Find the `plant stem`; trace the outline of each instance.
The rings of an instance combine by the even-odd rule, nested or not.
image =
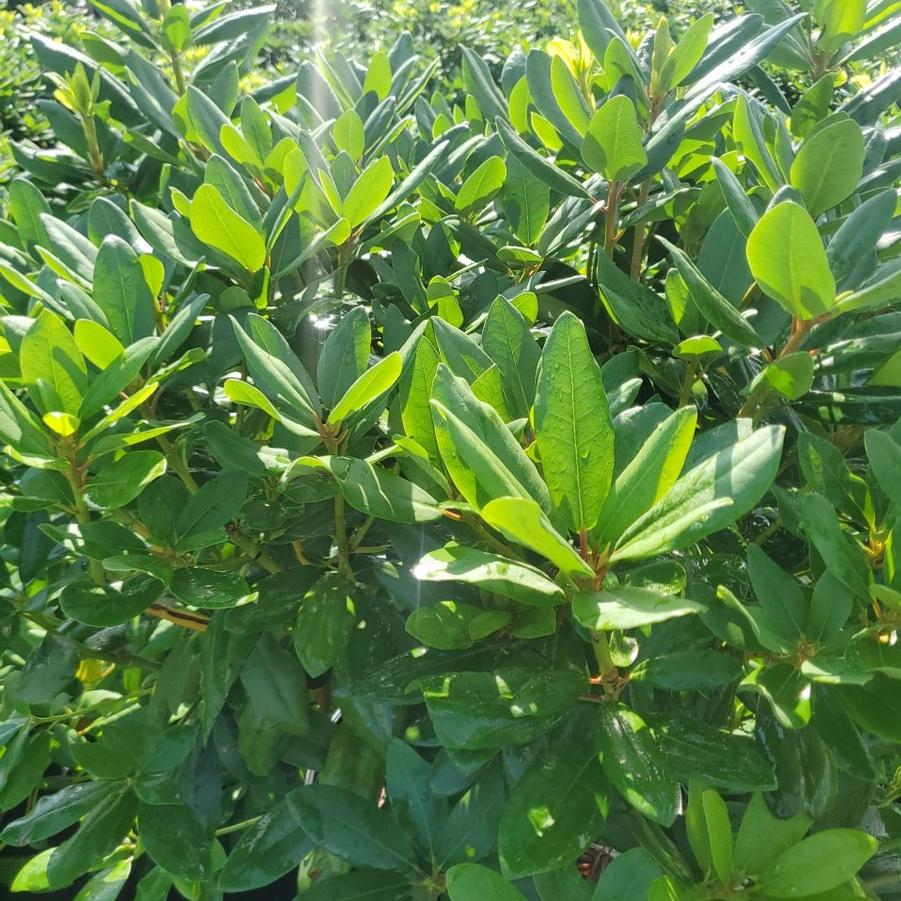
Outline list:
[[[69,466],[65,471],[65,475],[72,491],[74,502],[74,509],[77,522],[81,525],[86,525],[92,522],[92,517],[84,496],[84,474],[72,458]],[[103,585],[106,580],[104,571],[101,561],[94,559],[89,559],[89,569],[92,579],[96,585]]]
[[[176,473],[190,493],[194,494],[199,490],[199,486],[176,448],[164,435],[159,435],[156,439],[166,456],[169,467]]]
[[[258,544],[251,539],[236,531],[229,533],[230,542],[234,545],[253,561],[270,574],[274,574],[281,571],[281,567],[275,559]]]
[[[248,828],[258,822],[262,817],[262,815],[258,815],[242,821],[220,828],[215,831],[216,837],[225,835]]]
[[[697,358],[693,358],[687,363],[685,376],[681,388],[679,398],[679,408],[684,407],[688,405],[692,396],[692,389],[697,371],[698,367],[698,362]]]
[[[608,193],[605,211],[605,241],[604,245],[607,255],[613,258],[616,239],[620,185],[613,179],[608,185]]]
[[[605,678],[615,674],[618,672],[617,668],[610,655],[609,642],[606,634],[602,632],[598,632],[593,635],[593,646],[597,663],[598,663],[600,675]]]
[[[636,225],[634,233],[630,272],[631,277],[636,280],[640,278],[641,272],[646,231],[643,225]],[[648,200],[650,185],[650,180],[645,180],[640,187],[638,199],[638,207],[641,207]]]
[[[186,92],[186,85],[179,52],[173,51],[170,54],[170,60],[172,65],[173,73],[179,95],[184,95]]]
[[[336,546],[338,554],[338,570],[343,576],[353,579],[353,572],[350,562],[350,545],[346,529],[345,501],[340,491],[334,498],[334,513]]]
[[[349,239],[338,247],[337,262],[334,278],[334,290],[336,298],[340,300],[344,294],[346,281],[347,271],[352,253],[352,248],[351,239]]]

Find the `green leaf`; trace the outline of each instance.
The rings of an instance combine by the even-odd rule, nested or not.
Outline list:
[[[16,808],[38,788],[51,761],[51,735],[46,731],[30,735],[26,729],[20,731],[14,746],[8,749],[3,758],[10,757],[9,766],[4,766],[0,783],[0,810],[5,812]]]
[[[391,813],[350,792],[336,787],[320,784],[294,789],[286,795],[287,805],[299,825],[316,845],[343,858],[353,866],[387,870],[416,868],[416,857],[407,835],[403,832]]]
[[[541,355],[538,345],[531,336],[528,324],[518,309],[500,295],[490,306],[482,331],[482,347],[497,366],[503,379],[503,388],[509,409],[516,417],[526,417],[531,409],[535,396],[537,370]]]
[[[869,599],[870,573],[862,552],[842,530],[837,516],[831,504],[821,495],[815,492],[805,496],[802,501],[803,526],[808,537],[819,553],[828,571],[860,599]]]
[[[811,390],[814,374],[814,361],[812,356],[804,350],[782,356],[766,366],[750,385],[749,392],[755,392],[761,388],[768,388],[790,400],[798,400]]]
[[[133,826],[137,803],[132,790],[119,790],[104,797],[82,820],[77,831],[52,852],[47,869],[50,887],[57,888],[68,885],[115,849]]]
[[[762,795],[758,792],[751,799],[746,809],[739,828],[735,846],[735,865],[743,872],[756,877],[776,860],[784,851],[797,846],[811,826],[811,820],[805,813],[799,813],[789,818],[778,818],[771,813]]]
[[[478,510],[495,497],[510,496],[539,499],[542,508],[551,509],[547,489],[534,466],[494,408],[478,400],[464,380],[453,376],[446,366],[439,366],[432,387],[433,398],[430,403],[436,440],[444,465],[463,498]]]
[[[118,862],[112,866],[97,873],[83,886],[75,897],[75,901],[115,901],[123,890],[130,876],[133,861],[129,858]]]
[[[233,318],[232,323],[238,342],[242,349],[249,373],[258,389],[262,391],[280,412],[284,411],[294,420],[312,426],[318,406],[318,399],[308,374],[281,334],[266,320],[251,313],[247,321],[250,331],[250,336]]]
[[[651,685],[671,691],[705,691],[726,685],[740,678],[742,673],[740,661],[734,657],[714,650],[685,650],[666,653],[643,660],[631,670],[632,681],[644,681]]]
[[[566,196],[587,197],[587,192],[581,183],[547,159],[539,154],[516,134],[505,118],[497,118],[496,125],[501,139],[508,150],[518,158],[523,165],[552,189]]]
[[[525,897],[513,886],[506,882],[500,874],[482,865],[471,863],[461,863],[450,868],[447,873],[447,889],[450,901],[526,901]]]
[[[792,898],[813,895],[835,888],[850,879],[874,854],[879,844],[877,839],[862,831],[851,829],[826,829],[808,837],[782,852],[761,874],[758,884],[761,891],[774,898]]]
[[[42,795],[31,810],[21,817],[8,823],[0,834],[0,840],[9,845],[22,846],[33,844],[52,837],[70,826],[92,811],[108,795],[121,789],[121,784],[103,781],[75,783],[51,794]]]
[[[880,237],[886,232],[893,215],[896,201],[896,197],[893,191],[883,191],[866,200],[847,216],[830,239],[827,248],[828,263],[838,283],[851,274],[860,261],[874,250]]]
[[[154,333],[155,319],[155,301],[147,282],[138,256],[129,244],[115,235],[109,235],[104,240],[98,252],[93,275],[93,298],[105,315],[110,332],[126,346]]]
[[[666,91],[678,87],[688,76],[703,56],[707,46],[709,36],[714,23],[714,14],[711,12],[699,17],[683,33],[665,63],[661,75],[661,85]]]
[[[502,158],[497,156],[492,156],[481,163],[462,185],[455,199],[455,209],[465,215],[469,215],[485,206],[500,190],[504,183],[507,176],[506,166]]]
[[[438,829],[445,825],[448,812],[446,800],[432,791],[432,766],[404,741],[394,738],[389,742],[386,756],[385,785],[392,811],[405,830],[413,836],[417,847],[427,860],[435,860],[437,855]]]
[[[69,617],[79,622],[100,628],[123,624],[141,613],[163,593],[165,586],[162,581],[148,576],[140,575],[126,581],[118,588],[109,585],[99,586],[87,581],[72,582],[64,588],[59,600],[62,611]]]
[[[776,783],[773,768],[761,755],[754,740],[749,737],[720,730],[684,716],[670,715],[655,715],[650,721],[658,747],[666,762],[668,769],[684,786],[693,781],[731,793],[740,793],[775,789]]]
[[[603,0],[578,0],[578,19],[585,41],[595,58],[600,61],[604,59],[607,46],[613,37],[617,37],[626,43],[626,37],[616,17],[611,12]]]
[[[495,83],[488,66],[481,56],[465,45],[461,45],[461,66],[463,83],[467,92],[475,97],[482,115],[490,121],[498,117],[506,121],[506,104],[503,96]]]
[[[794,202],[786,201],[773,207],[760,219],[748,238],[747,255],[751,271],[763,290],[794,316],[805,321],[829,312],[835,301],[836,287],[818,231],[808,212]]]
[[[254,273],[263,267],[266,260],[266,250],[263,237],[257,229],[235,212],[226,202],[216,187],[205,183],[197,189],[190,205],[190,224],[195,235],[201,240],[235,260],[249,272]]]
[[[482,508],[481,514],[486,523],[499,531],[508,539],[527,547],[544,557],[560,569],[563,573],[571,578],[593,577],[593,571],[564,538],[554,528],[537,503],[530,498],[516,497],[502,497],[491,501]]]
[[[577,593],[573,598],[573,615],[585,627],[594,631],[631,629],[703,611],[704,606],[688,599],[673,597],[647,589],[624,585],[602,591]]]
[[[550,208],[550,194],[548,186],[522,163],[516,155],[510,154],[506,161],[507,172],[503,190],[503,209],[513,232],[525,245],[530,246],[537,241],[546,222]]]
[[[748,552],[748,571],[755,594],[767,617],[767,625],[783,637],[793,640],[799,639],[806,631],[808,602],[799,583],[779,566],[761,549],[752,544]]]
[[[586,679],[582,674],[571,671],[509,667],[496,672],[459,672],[420,679],[432,724],[441,743],[451,748],[473,751],[488,750],[530,743],[556,725],[570,710],[585,687]]]
[[[510,613],[500,610],[490,610],[454,601],[442,601],[435,605],[419,607],[410,614],[405,625],[406,631],[424,645],[441,650],[459,650],[469,648],[476,642],[507,626],[510,620]]]
[[[90,502],[103,509],[117,509],[125,506],[137,497],[147,485],[164,474],[167,468],[165,457],[157,451],[140,450],[126,452],[121,456],[102,465],[95,476],[89,479],[85,495]]]
[[[822,28],[816,43],[826,51],[834,51],[840,48],[844,43],[858,35],[863,27],[867,16],[867,0],[827,0],[813,5],[814,16]]]
[[[317,364],[317,385],[324,404],[331,410],[357,379],[365,373],[368,366],[371,342],[371,330],[368,316],[363,306],[354,306],[340,319],[324,343]]]
[[[359,160],[365,148],[365,135],[362,121],[358,113],[354,110],[347,110],[332,124],[331,135],[332,139],[338,151],[344,151],[355,161]]]
[[[607,786],[591,737],[580,730],[572,729],[552,742],[546,751],[541,752],[516,783],[501,819],[498,838],[498,854],[504,874],[511,880],[556,869],[577,859],[602,825],[608,807]]]
[[[636,521],[620,539],[612,556],[614,560],[646,557],[687,546],[729,525],[751,510],[767,490],[775,477],[782,451],[783,431],[780,427],[768,426],[724,449],[718,451],[681,477],[667,494],[645,514]]]
[[[815,217],[839,204],[854,192],[862,175],[866,150],[861,127],[852,119],[844,119],[817,130],[802,144],[792,163],[790,176],[791,184],[798,189],[811,216]]]
[[[176,532],[179,548],[186,549],[205,545],[199,540],[210,534],[220,538],[224,536],[223,527],[229,522],[237,517],[247,497],[247,479],[243,473],[228,473],[217,476],[202,484],[178,513],[176,524]]]
[[[645,165],[648,158],[643,146],[643,134],[633,102],[624,95],[617,95],[604,103],[593,116],[588,125],[581,152],[583,161],[594,171],[602,174],[610,181],[625,182]]]
[[[614,858],[605,868],[597,885],[596,896],[604,901],[631,901],[638,898],[649,898],[649,891],[651,883],[660,876],[661,872],[659,865],[642,847],[630,849]]]
[[[174,574],[170,583],[170,589],[173,595],[184,603],[190,606],[209,609],[234,608],[239,602],[250,594],[251,590],[242,576],[237,573],[226,572],[192,566],[179,569]]]
[[[297,827],[297,822],[285,797],[275,803],[256,823],[241,833],[241,837],[230,852],[221,874],[222,888],[227,892],[245,892],[264,887],[276,881],[296,867],[313,848],[313,844],[307,835]]]
[[[403,366],[401,354],[395,351],[358,377],[347,390],[329,414],[327,422],[332,425],[338,425],[351,415],[364,409],[368,405],[391,390],[400,376]]]
[[[538,446],[544,475],[552,500],[569,526],[575,531],[586,531],[594,526],[612,482],[614,437],[612,420],[600,370],[590,350],[583,324],[567,311],[557,319],[544,347],[536,394],[534,415]]]
[[[697,410],[693,407],[683,407],[670,415],[658,425],[644,443],[640,451],[616,479],[602,509],[596,531],[602,543],[616,540],[631,524],[665,496],[677,481],[689,452],[697,423]]]
[[[647,818],[666,827],[671,826],[676,817],[680,801],[678,785],[668,769],[645,722],[634,712],[622,704],[603,703],[598,709],[596,744],[605,774],[626,801]]]
[[[320,676],[330,669],[338,659],[348,642],[355,624],[355,607],[350,586],[344,578],[336,573],[325,573],[307,592],[298,608],[293,631],[293,642],[295,651],[306,672],[314,678]]]
[[[328,466],[338,482],[342,495],[350,506],[364,513],[392,522],[411,523],[432,521],[442,515],[433,497],[413,482],[375,466],[362,459],[346,457],[331,457]]]
[[[309,730],[309,714],[306,676],[294,654],[282,648],[270,633],[262,633],[241,672],[241,681],[253,704],[255,713],[261,718],[289,735],[301,736]]]
[[[212,831],[204,825],[193,810],[185,804],[149,804],[141,802],[138,807],[138,835],[149,857],[174,877],[191,881],[203,881],[208,878],[212,868]]]
[[[686,818],[689,839],[697,859],[723,883],[728,883],[732,875],[733,861],[733,843],[732,829],[726,804],[718,793],[710,789],[698,792],[693,788],[689,793],[689,802]]]
[[[60,317],[45,308],[27,331],[21,343],[19,358],[22,380],[27,387],[36,405],[45,412],[56,411],[77,414],[88,387],[87,370],[83,357],[72,335]]]
[[[872,473],[884,493],[895,506],[901,509],[901,480],[897,477],[901,470],[901,446],[890,434],[873,429],[868,431],[864,437],[866,450]]]
[[[553,582],[539,570],[527,564],[476,549],[450,544],[424,555],[413,569],[412,574],[420,580],[433,582],[454,581],[475,585],[488,592],[494,592],[528,605],[543,606],[563,603],[565,599],[562,589]]]
[[[713,158],[712,163],[725,200],[734,221],[742,235],[747,238],[758,221],[759,216],[744,187],[737,177],[727,165],[717,158]]]
[[[689,259],[684,252],[660,236],[659,241],[667,248],[680,275],[684,281],[698,310],[707,321],[729,338],[741,345],[751,347],[760,346],[761,341],[755,330],[730,302],[707,280],[701,272]]]
[[[354,183],[341,205],[340,213],[349,223],[353,230],[367,221],[387,198],[394,182],[394,171],[387,156],[382,156],[368,165]]]

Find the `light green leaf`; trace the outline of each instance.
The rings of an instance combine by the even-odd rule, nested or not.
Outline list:
[[[573,614],[580,623],[593,631],[632,629],[703,611],[703,605],[688,599],[672,597],[649,589],[624,585],[598,592],[585,592],[576,594],[573,599]]]
[[[437,508],[435,499],[416,484],[395,474],[374,466],[366,461],[348,457],[330,457],[328,466],[338,482],[345,500],[354,508],[364,513],[393,522],[410,523],[430,521],[441,517],[441,511]]]
[[[620,540],[612,556],[613,560],[642,558],[687,546],[729,525],[751,510],[769,487],[775,477],[781,456],[784,431],[781,427],[768,426],[714,454],[679,479],[670,491],[653,507],[630,527]]]
[[[335,122],[332,127],[331,136],[338,150],[346,152],[354,161],[359,160],[365,148],[365,135],[362,121],[358,113],[352,109],[344,112]]]
[[[699,312],[716,328],[733,341],[745,346],[760,346],[761,341],[754,329],[738,311],[706,278],[682,250],[661,237],[659,239],[668,250],[679,273],[684,281]]]
[[[584,162],[594,171],[602,174],[610,181],[623,182],[640,170],[647,162],[647,155],[643,146],[643,134],[633,102],[624,95],[617,95],[607,101],[593,116],[588,126],[581,151]]]
[[[534,409],[535,428],[543,472],[552,500],[566,522],[574,531],[587,530],[594,527],[611,484],[614,464],[614,436],[612,420],[600,370],[589,347],[583,323],[571,313],[566,312],[557,319],[543,350]]]
[[[544,557],[556,566],[566,575],[572,578],[592,577],[594,573],[588,565],[554,528],[537,503],[529,497],[501,497],[487,503],[482,510],[482,518],[491,526],[499,531],[507,538],[529,548]]]
[[[144,487],[166,472],[166,459],[160,452],[148,450],[126,452],[120,457],[104,464],[95,475],[89,479],[86,495],[91,502],[102,509],[117,509],[125,506],[140,494]]]
[[[678,87],[691,72],[704,55],[710,33],[714,23],[714,14],[710,12],[700,17],[686,29],[669,55],[663,67],[661,75],[661,85],[667,90]]]
[[[836,291],[835,281],[830,271],[824,247],[816,227],[808,212],[794,202],[787,201],[774,206],[759,220],[748,238],[747,249],[748,262],[752,273],[764,291],[797,318],[807,320],[828,312],[834,304]]]
[[[801,146],[791,166],[790,183],[799,190],[810,214],[814,217],[838,205],[855,191],[862,174],[866,150],[861,127],[852,119],[843,119],[816,131]]]
[[[527,564],[476,549],[450,544],[422,557],[411,572],[419,580],[435,582],[454,581],[475,585],[486,591],[497,593],[529,605],[543,606],[563,603],[566,599],[562,590],[539,570]]]
[[[400,376],[403,366],[401,354],[395,351],[383,359],[377,364],[363,373],[348,389],[329,414],[327,422],[332,425],[338,425],[349,416],[362,410],[369,404],[388,392],[395,384]]]
[[[255,227],[240,216],[228,205],[214,185],[204,184],[197,189],[190,205],[190,224],[195,235],[201,240],[240,263],[249,272],[254,273],[264,266],[266,259],[266,250],[263,236]]]
[[[860,830],[848,829],[826,829],[810,836],[780,854],[761,875],[758,884],[760,891],[773,898],[794,898],[815,895],[837,887],[852,878],[874,854],[879,843],[876,838]]]
[[[343,217],[347,219],[353,230],[365,222],[379,207],[388,196],[394,181],[394,171],[387,156],[383,156],[367,165],[342,202],[340,212]]]
[[[36,405],[45,412],[64,412],[75,415],[79,412],[82,399],[88,388],[87,370],[82,354],[69,330],[59,316],[46,308],[30,327],[21,342],[19,357],[22,381],[27,387]]]
[[[501,189],[507,176],[506,166],[502,158],[497,156],[492,156],[479,165],[475,171],[465,180],[456,197],[455,209],[465,215],[469,214],[485,206],[492,197]]]

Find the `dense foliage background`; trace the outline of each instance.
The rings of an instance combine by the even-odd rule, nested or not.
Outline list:
[[[896,532],[901,501],[901,315],[898,0],[749,0],[745,3],[523,2],[172,3],[168,0],[91,0],[90,4],[11,4],[0,12],[0,444],[0,653],[0,882],[7,891],[80,899],[249,897],[384,901],[637,901],[898,898],[901,894],[901,572]]]

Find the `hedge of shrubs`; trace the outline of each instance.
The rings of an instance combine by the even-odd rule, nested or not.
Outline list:
[[[650,20],[646,33],[626,32],[602,0],[578,0],[579,32],[509,54],[500,66],[463,44],[459,85],[437,76],[441,58],[420,56],[410,33],[367,56],[333,50],[304,59],[294,71],[261,69],[273,7],[92,0],[104,29],[30,41],[49,94],[38,107],[50,133],[9,142],[14,165],[0,209],[0,442],[4,446],[0,586],[0,878],[12,891],[84,898],[209,899],[260,889],[266,898],[544,901],[897,897],[901,886],[901,650],[901,570],[896,536],[901,497],[898,71],[889,66],[901,21],[896,2],[751,3],[743,15]]]

